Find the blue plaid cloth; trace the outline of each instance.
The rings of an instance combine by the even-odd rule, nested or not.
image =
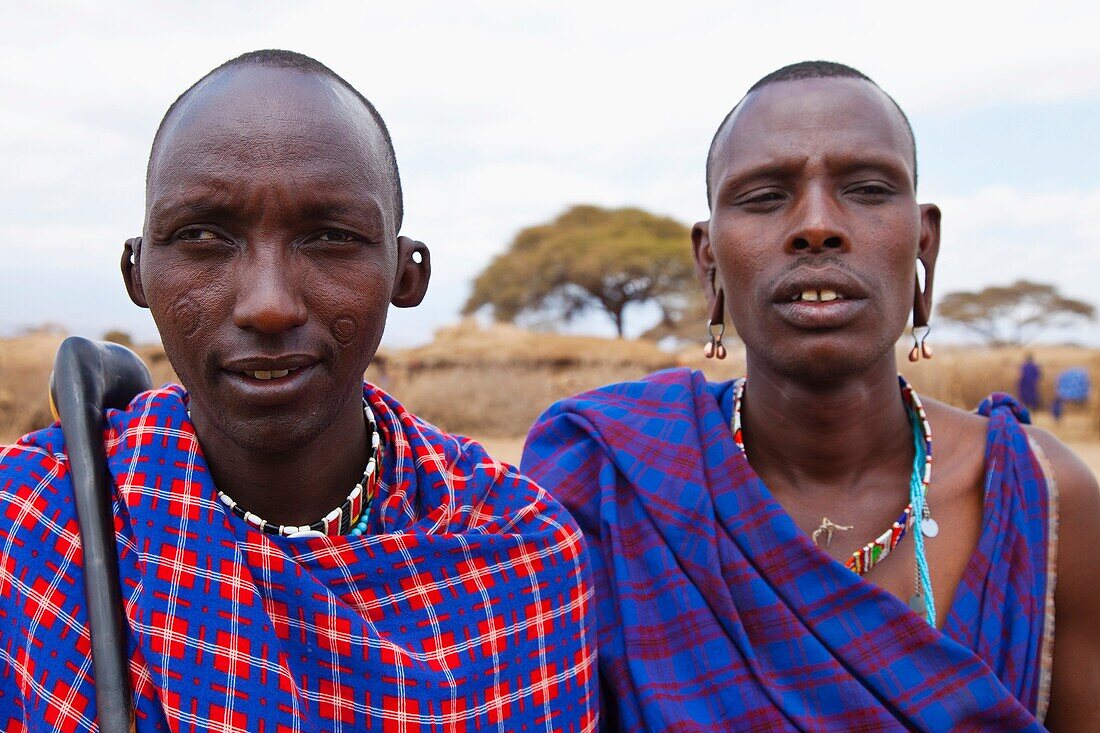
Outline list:
[[[521,466],[568,507],[587,536],[595,574],[604,728],[627,731],[811,730],[815,731],[950,730],[1042,731],[1036,717],[1048,682],[1050,647],[1048,542],[1051,537],[1046,485],[1008,398],[999,395],[985,407],[990,415],[984,531],[953,602],[944,632],[932,628],[894,596],[857,576],[817,548],[770,494],[731,439],[729,422],[733,382],[709,386],[700,372],[672,369],[641,381],[613,385],[560,402],[543,415],[531,432]]]

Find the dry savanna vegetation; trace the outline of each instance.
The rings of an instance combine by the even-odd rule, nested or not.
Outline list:
[[[676,366],[703,369],[712,380],[726,379],[744,372],[744,353],[735,340],[730,346],[730,356],[723,362],[705,360],[697,346],[673,354],[648,341],[598,338],[527,331],[511,326],[480,327],[471,320],[440,330],[432,343],[417,348],[383,351],[367,372],[367,379],[396,394],[413,412],[451,432],[479,437],[503,460],[517,461],[526,429],[551,402],[601,384],[637,378],[656,370]],[[938,347],[933,361],[910,364],[904,357],[909,345],[900,342],[897,355],[903,371],[920,393],[972,410],[991,391],[1014,392],[1022,351],[1015,348]],[[64,334],[42,330],[14,339],[0,340],[0,444],[50,423],[47,386],[53,355]],[[1056,425],[1048,413],[1040,412],[1034,421],[1065,439],[1100,475],[1100,403],[1095,390],[1089,405],[1069,407],[1061,423]],[[1068,346],[1029,348],[1043,370],[1042,392],[1049,404],[1055,375],[1071,365],[1088,367],[1093,385],[1100,384],[1100,350]],[[159,345],[136,346],[159,384],[173,379],[171,368]]]

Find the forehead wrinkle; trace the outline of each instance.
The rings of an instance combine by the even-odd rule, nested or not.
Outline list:
[[[188,213],[202,213],[227,206],[234,198],[230,184],[218,179],[210,179],[194,185],[185,190],[177,187],[171,187],[165,195],[149,199],[148,214],[151,218],[164,216],[173,211],[183,210]]]
[[[216,168],[220,159],[231,157],[241,164],[253,165],[294,163],[297,168],[319,167],[326,161],[341,164],[353,163],[366,181],[392,186],[388,169],[388,154],[380,127],[358,99],[350,91],[322,76],[294,70],[247,67],[226,70],[208,79],[191,91],[172,113],[156,143],[147,178],[148,193],[162,168],[169,163],[183,163],[189,168]],[[258,83],[241,83],[240,75],[258,71]],[[293,83],[290,94],[280,94],[288,72]]]
[[[151,220],[173,216],[204,216],[218,218],[263,213],[270,210],[268,195],[273,186],[238,186],[216,178],[189,188],[187,192],[176,190],[166,196],[152,201],[149,214]],[[279,202],[279,210],[307,220],[333,219],[384,216],[384,210],[377,195],[364,191],[356,196],[345,196],[335,192],[330,194],[317,184],[323,181],[297,179],[290,183],[295,190],[289,203]]]
[[[226,171],[226,161],[231,161],[236,168],[244,167],[269,168],[292,164],[297,171],[316,170],[330,164],[357,171],[373,181],[385,176],[383,171],[377,171],[370,154],[374,151],[362,145],[349,145],[324,132],[331,126],[315,124],[308,133],[295,130],[259,130],[252,126],[255,122],[242,120],[242,124],[210,126],[196,134],[185,131],[167,138],[160,149],[150,182],[157,180],[162,168],[182,166],[191,171]]]
[[[767,99],[768,94],[790,93],[790,85],[799,84],[820,87],[839,84],[847,85],[849,90],[873,90],[871,97],[861,94],[855,99],[864,104],[872,97],[879,103],[877,112],[884,112],[892,122],[888,127],[891,137],[901,144],[906,153],[903,160],[911,181],[915,175],[916,157],[915,141],[901,112],[891,98],[877,85],[863,80],[840,77],[829,77],[781,81],[767,85],[749,93],[739,102],[721,128],[717,144],[710,158],[711,165],[707,172],[713,191],[717,191],[731,176],[718,174],[730,163],[733,156],[729,148],[737,123],[757,108],[763,108],[762,114],[772,117],[765,129],[765,134],[774,130],[789,129],[797,125],[800,118],[778,117],[775,107],[785,101]],[[846,133],[858,136],[867,131],[867,126],[846,126],[827,132],[831,141]],[[848,108],[827,110],[833,116],[843,113]],[[822,95],[818,89],[810,92]],[[900,141],[896,139],[900,132]]]

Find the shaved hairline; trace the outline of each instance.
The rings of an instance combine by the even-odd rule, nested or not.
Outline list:
[[[915,136],[907,116],[898,103],[875,82],[869,77],[852,67],[840,63],[824,61],[803,61],[780,68],[766,75],[754,83],[737,103],[725,116],[713,136],[706,160],[706,184],[707,204],[709,209],[712,201],[711,175],[716,152],[728,133],[731,121],[738,109],[751,94],[772,84],[809,79],[853,79],[868,83],[884,95],[891,103],[901,117],[911,146],[914,189],[917,183],[917,158]]]
[[[146,178],[147,187],[156,154],[169,120],[185,100],[205,82],[222,72],[250,66],[278,69],[289,69],[312,74],[332,80],[352,93],[364,106],[382,134],[387,163],[388,173],[393,191],[394,201],[395,230],[400,231],[403,220],[403,194],[399,170],[391,136],[383,119],[373,104],[352,85],[324,64],[304,54],[280,49],[265,49],[245,53],[223,63],[205,74],[177,97],[164,114],[154,136],[147,165]]]

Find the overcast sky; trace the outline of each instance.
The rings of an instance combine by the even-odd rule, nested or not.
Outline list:
[[[374,102],[390,126],[402,172],[406,206],[404,232],[431,245],[434,276],[424,305],[412,311],[392,311],[386,342],[394,347],[427,340],[436,327],[456,320],[472,279],[521,227],[551,218],[570,204],[635,205],[689,222],[707,217],[702,166],[714,127],[754,80],[783,64],[815,57],[841,61],[863,70],[894,96],[911,117],[918,143],[921,200],[940,204],[945,218],[936,285],[939,294],[1025,278],[1054,283],[1066,294],[1100,305],[1100,58],[1100,3],[818,2],[535,3],[531,2],[187,2],[0,3],[0,255],[0,336],[37,323],[53,322],[92,336],[114,327],[154,340],[152,319],[126,299],[116,265],[124,238],[141,233],[145,158],[157,123],[172,99],[207,70],[244,51],[277,46],[313,55],[342,75]],[[1094,323],[1073,336],[1100,346],[1100,325]]]

